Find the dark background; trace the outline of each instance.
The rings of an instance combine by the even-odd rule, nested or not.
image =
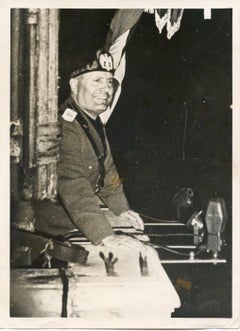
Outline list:
[[[184,11],[181,27],[171,40],[167,39],[165,29],[160,35],[156,27],[153,15],[143,13],[127,49],[127,66],[120,99],[107,125],[107,130],[114,158],[121,177],[123,181],[126,194],[132,209],[150,216],[162,219],[176,219],[176,209],[171,199],[180,187],[189,187],[193,189],[194,195],[193,210],[206,210],[209,199],[214,196],[223,197],[226,203],[228,215],[226,234],[228,245],[226,255],[228,262],[226,266],[167,266],[166,270],[173,281],[178,276],[192,281],[193,287],[189,293],[184,289],[178,289],[183,303],[179,316],[231,317],[231,221],[232,199],[231,193],[232,171],[232,116],[230,107],[232,103],[232,13],[230,9],[212,9],[212,20],[204,20],[203,10],[188,10]],[[60,88],[59,99],[62,103],[69,93],[67,82],[68,74],[77,68],[81,61],[103,45],[112,18],[116,10],[74,10],[66,9],[61,11],[59,52]]]

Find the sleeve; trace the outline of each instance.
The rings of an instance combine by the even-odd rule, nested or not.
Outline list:
[[[122,183],[113,160],[108,141],[106,138],[107,148],[107,156],[105,162],[105,171],[106,171],[104,183],[104,188],[102,188],[98,194],[111,211],[117,215],[119,215],[123,212],[129,209],[129,206],[124,192]]]
[[[81,154],[80,144],[85,142],[81,141],[81,136],[79,133],[79,128],[72,123],[65,123],[65,126],[63,123],[63,137],[61,145],[60,161],[58,167],[58,192],[60,199],[64,206],[71,220],[78,229],[83,232],[86,237],[94,244],[98,244],[104,238],[114,233],[111,226],[104,215],[99,206],[98,199],[93,190],[90,182],[85,173],[84,164],[84,160]]]

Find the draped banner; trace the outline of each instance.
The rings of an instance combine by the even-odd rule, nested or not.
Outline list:
[[[108,110],[101,115],[102,123],[106,123],[111,115],[120,96],[121,90],[121,85],[125,75],[126,63],[126,51],[127,45],[131,37],[142,14],[146,12],[154,15],[155,22],[159,32],[162,33],[163,28],[166,27],[167,33],[167,38],[171,39],[174,34],[179,30],[183,13],[183,9],[118,9],[116,12],[111,22],[110,28],[107,35],[104,50],[111,53],[114,61],[115,77],[118,82],[118,86],[116,92],[115,97],[111,106]]]

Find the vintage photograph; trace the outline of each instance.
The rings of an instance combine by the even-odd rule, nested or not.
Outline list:
[[[207,6],[167,6],[158,1],[159,8],[70,7],[14,6],[9,8],[10,43],[9,140],[10,147],[9,248],[9,317],[15,327],[29,326],[50,327],[42,318],[58,321],[53,327],[72,326],[80,328],[143,328],[152,329],[206,326],[210,328],[234,325],[234,289],[238,290],[234,273],[234,231],[233,166],[234,118],[233,114],[234,94],[234,25],[235,9],[232,5],[215,7]]]

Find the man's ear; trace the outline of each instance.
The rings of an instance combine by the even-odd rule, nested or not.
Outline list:
[[[77,80],[76,78],[71,78],[69,82],[71,89],[71,91],[75,94],[76,94],[78,81]]]

